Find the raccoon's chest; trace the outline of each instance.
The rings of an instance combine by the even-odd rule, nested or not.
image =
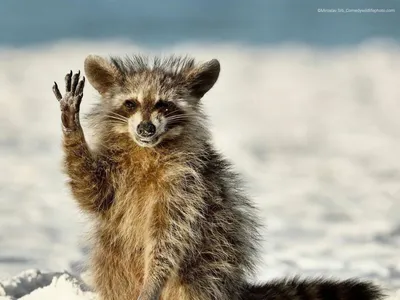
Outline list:
[[[117,235],[123,244],[131,248],[142,248],[148,240],[149,229],[153,221],[155,209],[161,203],[168,206],[168,202],[176,191],[176,181],[178,175],[176,171],[177,166],[169,165],[154,165],[145,166],[141,168],[137,166],[136,169],[132,169],[128,172],[123,172],[117,182],[119,188],[116,190],[114,206],[110,211],[111,218],[115,225]]]

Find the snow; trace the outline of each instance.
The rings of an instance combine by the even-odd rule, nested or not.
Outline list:
[[[256,202],[265,225],[263,250],[257,279],[263,280],[295,274],[341,278],[356,277],[373,280],[387,289],[394,299],[400,299],[400,261],[398,251],[400,244],[400,111],[399,98],[400,46],[391,42],[370,42],[354,47],[335,49],[320,49],[299,45],[281,45],[267,48],[225,44],[213,45],[178,45],[173,48],[161,49],[163,53],[188,53],[203,60],[216,57],[221,60],[222,70],[219,82],[204,99],[205,107],[210,117],[216,145],[231,160],[246,179],[250,193]],[[80,274],[85,270],[86,249],[85,234],[89,228],[84,217],[78,211],[64,183],[66,178],[60,172],[61,159],[59,110],[50,88],[55,79],[61,85],[66,71],[82,69],[85,56],[90,53],[105,55],[114,54],[158,52],[121,41],[93,42],[64,41],[37,47],[0,49],[0,165],[3,169],[0,173],[0,299],[95,299],[94,295],[82,281]],[[83,112],[88,111],[97,94],[88,85],[83,101]]]
[[[79,279],[66,272],[62,273],[42,273],[38,270],[32,270],[34,269],[25,271],[9,280],[3,281],[0,286],[0,300],[26,299],[33,300],[51,299],[66,300],[91,300],[96,298],[94,293],[90,291],[88,287]],[[1,290],[1,285],[4,286]]]

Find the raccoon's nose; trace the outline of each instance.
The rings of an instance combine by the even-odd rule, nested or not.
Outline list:
[[[142,137],[150,137],[154,135],[156,131],[156,127],[154,126],[152,122],[148,121],[142,121],[137,127],[137,133]]]

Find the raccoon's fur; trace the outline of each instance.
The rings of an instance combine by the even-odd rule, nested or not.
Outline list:
[[[55,92],[63,110],[65,169],[73,195],[82,210],[91,215],[96,224],[93,230],[94,244],[91,263],[95,289],[103,300],[187,300],[326,299],[360,299],[380,299],[380,291],[370,283],[317,281],[306,282],[295,280],[253,285],[246,283],[245,277],[253,275],[259,238],[258,223],[253,205],[242,190],[242,184],[228,162],[213,148],[205,116],[202,111],[200,100],[219,78],[220,66],[217,59],[198,65],[193,59],[176,57],[150,60],[139,56],[106,59],[90,55],[85,61],[85,70],[88,80],[101,96],[101,100],[88,116],[97,138],[96,148],[89,149],[79,123],[78,113],[84,85],[78,84],[79,74],[74,76],[71,89],[71,73],[66,77],[68,97],[81,97],[73,103],[62,99],[57,87]],[[76,117],[75,126],[67,125],[73,123],[73,113]],[[76,108],[69,111],[66,106]]]

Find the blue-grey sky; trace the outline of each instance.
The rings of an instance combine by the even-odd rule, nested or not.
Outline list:
[[[144,1],[126,0],[23,0],[2,0],[0,6],[0,45],[20,46],[71,38],[92,39],[125,38],[141,44],[159,45],[193,41],[230,41],[255,44],[273,44],[285,42],[301,42],[321,46],[351,45],[376,37],[390,38],[400,41],[400,1],[396,0],[271,0],[176,0],[161,1],[149,0]],[[317,8],[363,9],[367,8],[384,9],[396,9],[395,13],[318,13]]]

